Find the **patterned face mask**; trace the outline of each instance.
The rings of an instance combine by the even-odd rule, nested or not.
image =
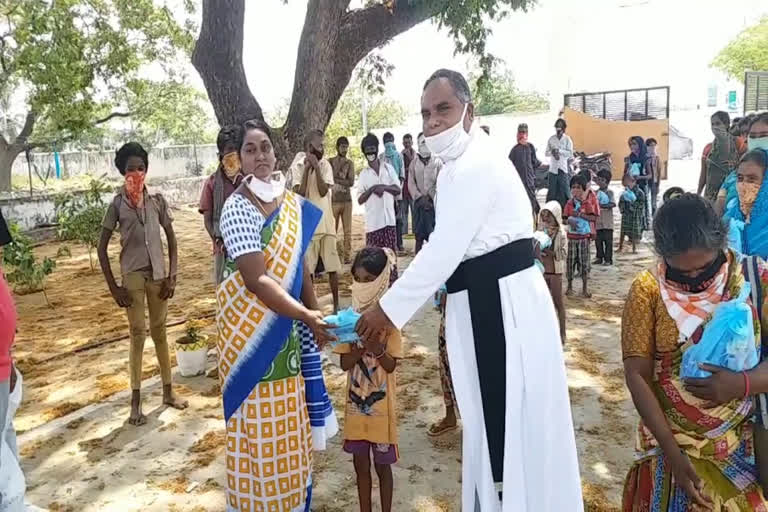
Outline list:
[[[145,177],[145,173],[140,171],[128,171],[125,176],[125,189],[127,197],[133,206],[140,207],[143,205],[143,196]]]
[[[235,177],[239,173],[241,169],[241,164],[239,154],[235,152],[231,152],[223,156],[221,160],[223,170],[226,176],[231,179]]]
[[[760,185],[755,183],[739,182],[737,185],[737,191],[741,210],[748,222],[750,215],[753,206],[757,198],[760,189]]]

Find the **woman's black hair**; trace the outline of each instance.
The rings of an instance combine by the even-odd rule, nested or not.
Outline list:
[[[750,162],[755,163],[765,169],[768,167],[768,155],[765,150],[760,149],[756,149],[746,153],[741,159],[739,163],[743,163]]]
[[[573,176],[570,181],[570,188],[572,188],[576,185],[579,185],[582,189],[586,191],[587,189],[587,181],[583,174],[578,174],[574,176]]]
[[[217,148],[220,154],[229,143],[234,147],[239,148],[242,146],[243,131],[243,127],[239,125],[226,125],[221,127],[217,137]]]
[[[669,201],[685,194],[684,188],[679,187],[671,187],[665,191],[663,195],[663,202],[665,203]]]
[[[709,201],[696,194],[690,193],[685,193],[680,196],[664,203],[658,210],[653,221],[654,247],[657,254],[664,258],[677,256],[693,249],[700,249],[717,251],[725,249],[727,244],[727,228],[721,217],[717,213]]]
[[[369,133],[361,140],[361,151],[365,151],[365,146],[375,146],[378,152],[379,140],[374,133]]]
[[[242,136],[240,142],[240,147],[241,149],[244,142],[245,136],[249,131],[253,130],[257,130],[262,132],[266,135],[270,142],[274,144],[272,132],[270,127],[263,121],[256,119],[246,121],[243,125],[242,132]]]
[[[555,129],[560,123],[562,126],[564,132],[567,128],[567,124],[566,121],[562,118],[558,118],[555,123]]]
[[[389,260],[385,251],[379,247],[365,247],[358,252],[352,264],[352,272],[354,276],[354,269],[361,267],[374,276],[379,276],[384,271]]]
[[[768,124],[768,112],[762,112],[751,117],[748,131],[751,130],[752,126],[757,123]]]
[[[723,111],[718,111],[713,114],[712,113],[711,119],[715,119],[716,118],[720,120],[723,125],[729,128],[730,128],[731,124],[730,120],[730,116],[727,112]]]
[[[141,158],[147,170],[148,170],[148,153],[138,142],[128,142],[117,150],[114,162],[121,175],[125,175],[126,171],[127,162],[130,157],[137,157]]]

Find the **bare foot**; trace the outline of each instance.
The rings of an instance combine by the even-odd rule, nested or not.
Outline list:
[[[175,394],[172,390],[170,385],[165,385],[163,392],[163,404],[179,410],[184,410],[189,406],[188,401],[181,399],[177,398]]]
[[[565,293],[565,295],[570,297],[574,295],[574,292],[572,288],[568,288]]]
[[[448,432],[455,430],[457,427],[457,421],[455,417],[451,418],[447,417],[447,416],[440,421],[430,426],[427,433],[431,437],[437,437]]]
[[[131,412],[128,421],[129,424],[133,425],[138,426],[146,424],[147,418],[142,414],[141,403],[140,390],[132,390],[131,407]]]
[[[592,294],[587,291],[582,291],[582,297],[587,299],[592,298]]]

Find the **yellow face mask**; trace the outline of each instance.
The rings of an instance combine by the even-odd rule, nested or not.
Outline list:
[[[757,198],[760,188],[760,184],[753,183],[739,182],[737,185],[737,190],[741,211],[749,221],[751,210]]]
[[[239,155],[237,152],[232,152],[223,156],[221,160],[222,167],[226,176],[231,179],[233,178],[240,172],[241,166]]]

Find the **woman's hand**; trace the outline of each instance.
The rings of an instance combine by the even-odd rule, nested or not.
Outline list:
[[[735,372],[729,369],[704,363],[699,365],[701,369],[712,373],[711,377],[701,378],[688,378],[684,379],[684,386],[687,391],[697,398],[708,401],[702,406],[705,408],[711,408],[725,404],[735,399],[743,398],[745,394],[745,385],[744,376],[739,372]]]
[[[712,500],[703,493],[703,485],[701,480],[696,473],[687,455],[677,448],[671,453],[665,453],[670,464],[676,485],[685,491],[695,505],[699,506],[698,510],[710,511],[713,510]]]
[[[334,328],[337,326],[326,323],[324,320],[323,314],[319,311],[308,311],[303,321],[313,332],[318,348],[322,350],[326,344],[338,340],[329,330]]]

